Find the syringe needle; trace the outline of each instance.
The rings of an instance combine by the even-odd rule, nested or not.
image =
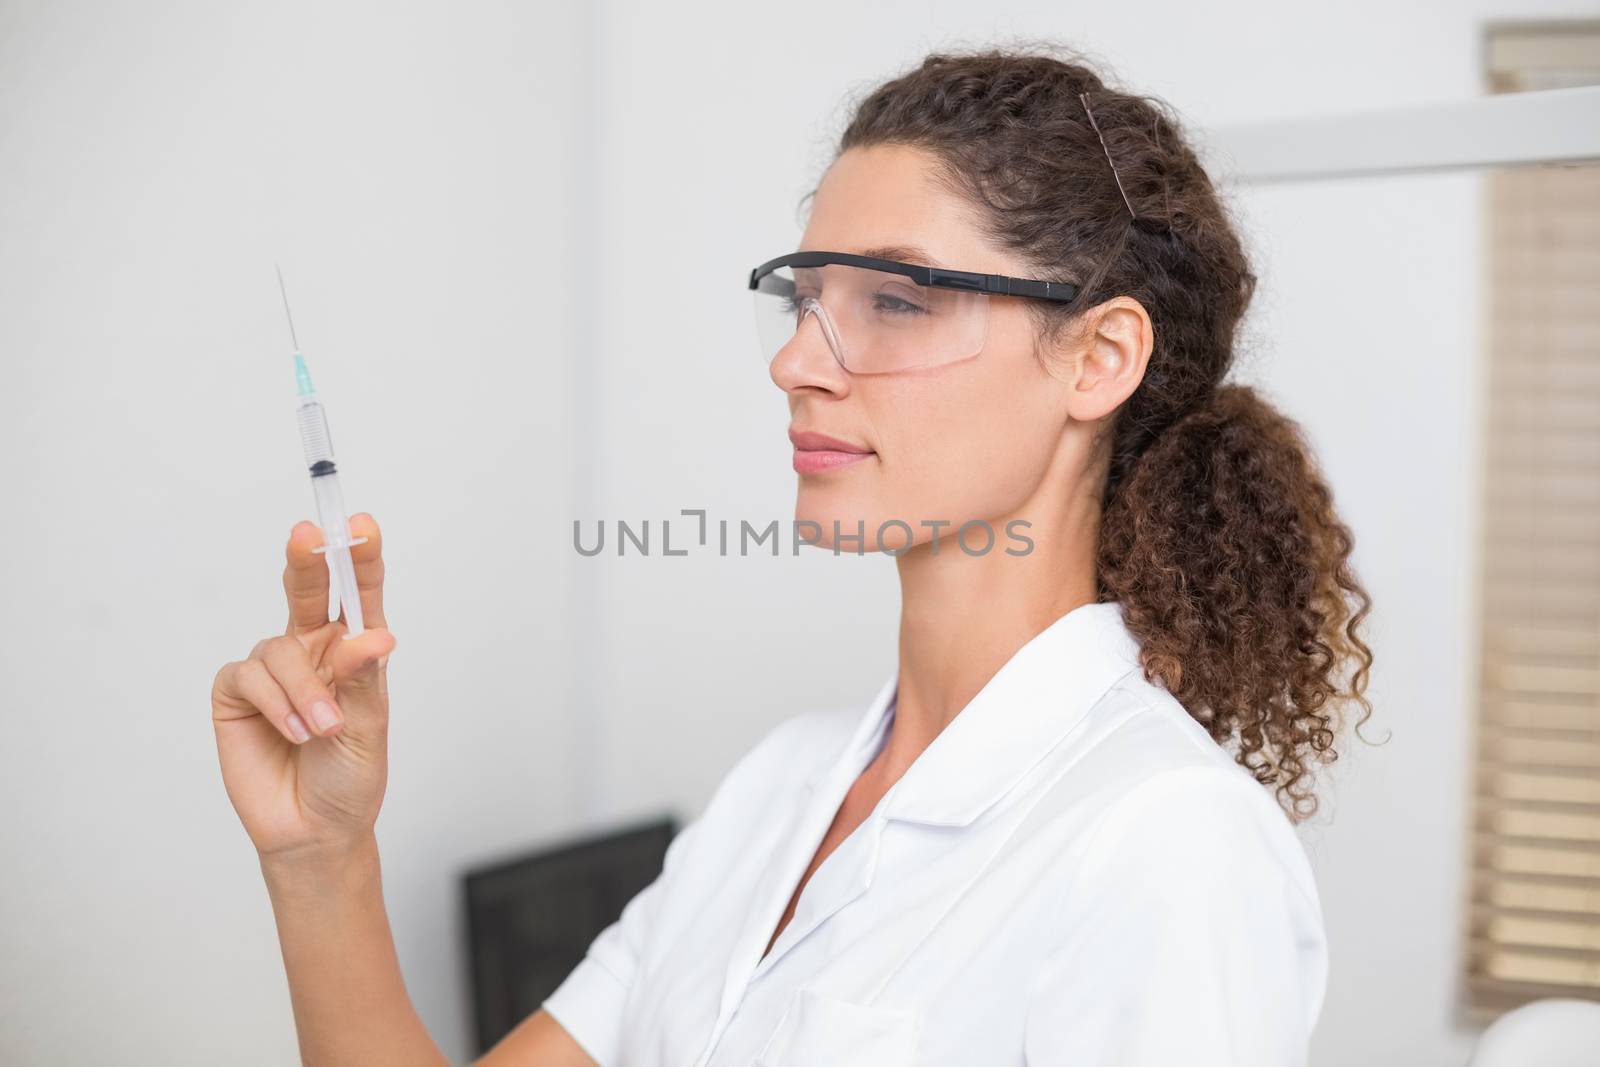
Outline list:
[[[285,287],[280,268],[275,261],[275,266],[288,322],[295,351],[299,353],[299,348]]]

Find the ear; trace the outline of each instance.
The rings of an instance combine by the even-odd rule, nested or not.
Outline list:
[[[1084,322],[1087,339],[1079,345],[1076,363],[1077,372],[1069,387],[1067,412],[1075,421],[1094,422],[1115,411],[1132,393],[1142,381],[1153,346],[1153,325],[1146,309],[1134,298],[1119,295],[1086,312]]]

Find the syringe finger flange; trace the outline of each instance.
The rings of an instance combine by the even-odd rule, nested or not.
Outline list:
[[[311,550],[315,553],[322,553],[336,548],[345,547],[353,547],[360,544],[366,543],[369,539],[364,536],[347,541],[337,541],[317,546]]]

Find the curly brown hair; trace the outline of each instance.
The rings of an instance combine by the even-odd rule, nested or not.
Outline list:
[[[935,178],[976,205],[986,237],[1032,264],[1035,277],[1077,283],[1081,292],[1071,303],[1028,302],[1041,350],[1084,324],[1084,311],[1118,294],[1137,298],[1151,317],[1156,338],[1143,380],[1102,431],[1107,469],[1097,554],[1099,599],[1121,601],[1127,623],[1141,644],[1144,676],[1163,685],[1261,784],[1271,786],[1293,822],[1317,811],[1311,765],[1333,763],[1341,709],[1352,701],[1372,715],[1365,691],[1373,655],[1355,631],[1370,610],[1370,598],[1349,566],[1353,542],[1301,429],[1248,386],[1221,382],[1234,360],[1235,334],[1258,281],[1229,214],[1170,107],[1158,98],[1114,89],[1076,51],[1051,42],[1027,42],[1002,48],[934,52],[914,68],[874,88],[855,104],[834,156],[854,147],[894,143],[927,149],[935,160]]]

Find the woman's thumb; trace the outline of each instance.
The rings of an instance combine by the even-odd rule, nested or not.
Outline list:
[[[333,680],[342,710],[347,714],[361,710],[386,696],[385,676],[388,656],[398,642],[386,628],[371,628],[352,638],[338,637],[332,660]]]

